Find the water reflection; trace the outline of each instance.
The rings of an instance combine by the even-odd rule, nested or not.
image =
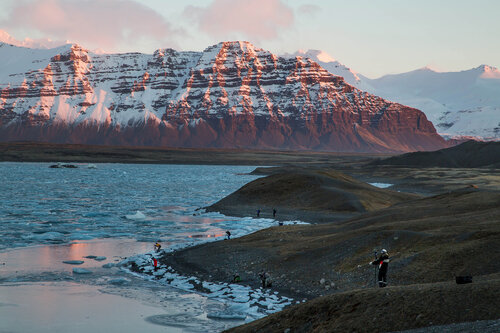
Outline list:
[[[153,248],[153,244],[149,242],[140,242],[130,239],[109,239],[107,240],[79,241],[69,244],[23,248],[0,252],[0,332],[96,332],[120,331],[127,332],[218,332],[238,324],[216,321],[207,318],[206,312],[223,309],[223,304],[200,295],[189,293],[138,278],[124,272],[118,268],[102,268],[103,264],[117,262],[133,254],[150,252]],[[83,275],[71,273],[74,267],[81,267],[90,270],[93,274]],[[169,318],[183,314],[177,322],[152,320],[151,318]],[[63,264],[64,260],[84,260],[83,264],[78,266]],[[124,285],[109,283],[119,278],[129,281]],[[97,261],[86,256],[106,256],[105,261]]]

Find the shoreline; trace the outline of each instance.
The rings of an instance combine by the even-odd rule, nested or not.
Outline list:
[[[441,174],[429,188],[442,189],[426,196],[417,196],[385,208],[359,214],[351,218],[336,222],[305,225],[273,226],[239,238],[202,244],[163,255],[161,261],[183,274],[193,275],[204,281],[229,281],[233,272],[239,272],[245,284],[255,287],[259,285],[257,274],[261,269],[271,273],[273,281],[272,289],[296,299],[306,299],[316,304],[326,296],[328,307],[335,307],[336,299],[350,294],[361,303],[365,297],[371,298],[383,291],[373,287],[373,268],[366,266],[366,262],[373,260],[373,249],[381,246],[395,252],[391,266],[390,287],[385,290],[397,296],[397,304],[404,303],[399,294],[419,294],[424,298],[433,296],[427,292],[442,284],[451,286],[447,291],[450,298],[459,298],[460,286],[455,287],[449,275],[471,274],[485,286],[498,284],[500,271],[491,275],[491,264],[459,251],[464,263],[455,263],[456,251],[470,247],[482,253],[499,242],[494,230],[498,229],[491,217],[500,209],[497,205],[500,193],[493,189],[498,179],[487,172],[487,186],[470,186],[461,182],[447,184],[446,170],[438,170]],[[230,330],[237,332],[248,332],[258,330],[281,332],[288,327],[298,328],[301,323],[288,320],[304,310],[315,306],[308,303],[288,306],[283,311]],[[488,302],[481,302],[479,311],[470,311],[469,321],[496,319],[494,310],[488,308]],[[389,330],[406,329],[431,326],[420,321],[413,325],[403,323],[406,317],[393,318]],[[430,323],[449,324],[445,315],[449,308],[436,308],[433,313],[426,314]],[[463,236],[475,233],[474,223],[480,223],[493,233],[479,236],[483,241],[478,245],[473,238]],[[239,200],[228,201],[224,212],[253,212],[253,206],[232,205]],[[410,300],[405,306],[418,312],[419,303]],[[310,310],[303,320],[308,323],[317,310]],[[419,178],[415,176],[411,187],[418,191]],[[449,177],[464,172],[460,170],[449,170]],[[370,320],[362,313],[355,312],[364,320]],[[432,260],[418,255],[419,251],[425,254]],[[327,317],[342,316],[336,312]],[[315,325],[324,325],[320,319]],[[235,195],[238,191],[221,200]],[[266,192],[258,191],[259,196]],[[486,287],[479,291],[485,293]],[[380,319],[385,316],[379,312]]]

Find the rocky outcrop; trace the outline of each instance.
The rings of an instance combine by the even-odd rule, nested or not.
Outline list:
[[[398,152],[439,149],[447,145],[421,111],[388,101],[357,89],[345,82],[342,77],[333,75],[310,59],[299,57],[282,58],[245,42],[224,42],[210,47],[202,52],[180,52],[170,49],[160,49],[149,55],[134,53],[105,55],[92,53],[77,45],[70,45],[50,50],[31,50],[3,44],[0,48],[0,57],[4,53],[19,54],[18,64],[0,77],[0,140],[31,140],[67,143],[149,145],[153,146],[294,149],[370,152]]]

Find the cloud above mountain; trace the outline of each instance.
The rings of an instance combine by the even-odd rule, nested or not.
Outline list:
[[[131,40],[136,44],[153,41],[158,45],[175,46],[172,36],[182,34],[179,30],[174,28],[165,18],[154,10],[137,2],[130,0],[25,0],[14,3],[10,15],[0,22],[0,28],[10,31],[17,29],[30,32],[34,35],[40,35],[56,40],[67,40],[84,44],[87,47],[108,50],[119,50],[120,46],[129,45]]]
[[[206,33],[211,36],[223,39],[227,39],[243,37],[254,41],[271,40],[277,38],[281,29],[290,28],[294,23],[295,18],[293,9],[280,0],[214,0],[207,7],[197,6],[187,6],[184,11],[184,15],[195,23],[201,31]]]
[[[59,46],[64,44],[69,41],[53,40],[46,38],[42,38],[36,39],[26,38],[22,40],[19,40],[9,34],[7,31],[0,29],[0,42],[22,47],[35,48],[51,48]]]

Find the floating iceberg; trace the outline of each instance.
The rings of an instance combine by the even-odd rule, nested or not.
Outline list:
[[[237,313],[227,312],[221,311],[223,312],[217,312],[209,313],[207,314],[207,318],[214,319],[236,320],[242,320],[246,319],[247,315],[243,313]]]
[[[387,188],[392,186],[395,184],[383,183],[367,183],[369,184],[376,187],[381,188]]]
[[[138,211],[136,211],[136,213],[132,215],[125,215],[126,218],[132,220],[142,220],[146,218],[146,214],[145,216],[142,212]]]
[[[127,284],[131,282],[131,280],[123,277],[119,277],[119,278],[110,279],[108,282],[109,284],[118,285],[122,285]]]
[[[82,260],[66,260],[62,262],[66,264],[76,265],[80,265],[84,263],[84,261]]]
[[[73,268],[73,273],[76,274],[92,274],[92,272],[86,269],[82,268]]]

